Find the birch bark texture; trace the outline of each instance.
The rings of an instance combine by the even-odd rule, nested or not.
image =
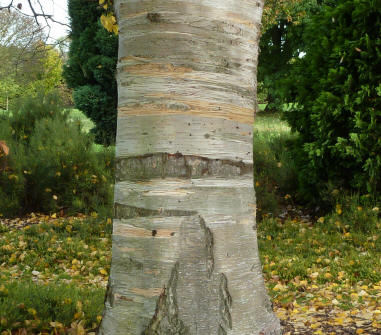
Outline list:
[[[263,0],[117,0],[116,6],[119,28],[118,96],[117,157],[112,262],[103,320],[98,334],[111,335],[152,335],[223,335],[280,334],[279,320],[274,316],[265,288],[258,254],[255,220],[255,199],[253,182],[252,127],[256,105],[256,74]]]

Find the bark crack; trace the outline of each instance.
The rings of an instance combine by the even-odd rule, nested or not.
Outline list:
[[[177,262],[172,270],[169,282],[167,287],[164,287],[163,293],[159,297],[154,315],[151,320],[146,330],[141,335],[158,335],[162,334],[175,335],[190,335],[189,329],[180,318],[179,315],[177,297],[177,285],[178,279],[179,263]]]
[[[220,325],[219,330],[219,334],[227,334],[226,328],[231,329],[232,329],[232,319],[230,310],[231,310],[232,303],[232,299],[228,289],[228,282],[225,274],[221,272],[220,277],[220,289],[219,287],[220,303],[219,310],[222,323]]]

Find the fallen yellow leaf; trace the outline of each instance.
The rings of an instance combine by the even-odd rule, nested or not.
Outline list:
[[[106,270],[102,268],[102,269],[99,270],[99,272],[103,275],[107,275],[108,274]]]

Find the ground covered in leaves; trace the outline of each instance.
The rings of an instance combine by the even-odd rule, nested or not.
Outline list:
[[[111,257],[111,242],[110,238],[112,228],[111,219],[99,219],[94,212],[93,217],[80,217],[59,218],[55,216],[33,215],[27,218],[11,220],[1,220],[0,229],[0,333],[7,334],[83,334],[94,331],[100,322],[103,308],[104,297]]]
[[[273,301],[275,311],[283,324],[284,334],[381,334],[381,254],[380,223],[366,233],[345,228],[345,223],[338,224],[342,214],[336,213],[337,218],[323,217],[315,221],[309,218],[293,217],[264,218],[259,225],[259,241],[266,284]],[[0,219],[0,334],[85,334],[94,332],[101,319],[105,289],[109,271],[111,243],[110,239],[112,225],[110,219],[97,218],[95,213],[91,218],[82,216],[62,218],[34,214],[27,218],[11,220]]]
[[[266,283],[273,302],[274,308],[284,327],[284,334],[381,334],[381,242],[379,231],[380,223],[373,232],[349,231],[342,230],[338,225],[338,221],[331,222],[322,218],[316,222],[295,218],[291,220],[276,219],[264,219],[259,230],[259,241],[262,252],[262,262]]]

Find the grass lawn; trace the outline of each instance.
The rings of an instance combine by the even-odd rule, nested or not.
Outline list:
[[[333,211],[321,217],[308,214],[294,202],[295,178],[295,168],[284,144],[293,139],[288,127],[275,115],[263,116],[259,113],[256,120],[254,146],[256,188],[259,208],[258,235],[265,280],[274,305],[274,309],[281,320],[286,334],[381,334],[381,246],[379,209],[371,203],[365,205],[362,199],[354,197],[349,200],[337,196],[337,204]],[[10,220],[2,218],[0,226],[0,334],[84,334],[94,332],[101,319],[105,289],[109,271],[111,251],[111,220],[94,214],[89,217],[82,216],[62,218],[34,214],[26,218]]]

